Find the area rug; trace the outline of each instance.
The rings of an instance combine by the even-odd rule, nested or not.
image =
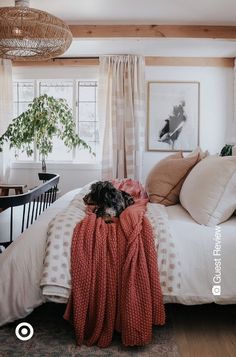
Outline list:
[[[119,334],[114,335],[112,344],[109,348],[101,349],[95,346],[91,347],[84,346],[78,347],[76,344],[72,326],[62,318],[65,306],[51,303],[47,303],[38,308],[30,315],[25,319],[12,323],[0,328],[0,357],[5,357],[9,356],[14,357],[62,357],[66,356],[97,357],[109,356],[116,357],[122,356],[126,357],[148,357],[153,356],[164,357],[180,357],[173,329],[170,307],[169,309],[167,305],[167,322],[165,326],[153,328],[153,337],[152,341],[148,346],[142,347],[135,347],[127,348],[122,346]],[[19,341],[15,335],[15,328],[22,321],[30,323],[34,329],[34,335],[29,341]]]

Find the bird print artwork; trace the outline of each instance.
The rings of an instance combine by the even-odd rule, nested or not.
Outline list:
[[[173,108],[172,114],[166,119],[165,118],[165,123],[163,127],[160,131],[158,135],[158,141],[161,142],[169,144],[170,148],[173,150],[175,149],[175,145],[180,135],[185,124],[186,124],[187,118],[186,114],[184,110],[185,105],[185,101],[181,101],[178,105],[174,105]]]

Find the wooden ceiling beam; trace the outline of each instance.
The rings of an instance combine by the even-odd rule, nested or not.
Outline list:
[[[234,67],[234,58],[222,58],[200,57],[158,57],[154,56],[152,57],[145,57],[145,64],[148,66],[182,66],[217,67]],[[13,66],[22,67],[31,67],[35,66],[39,67],[52,66],[90,66],[99,65],[99,57],[89,58],[62,58],[64,57],[45,61],[13,61]]]
[[[226,26],[180,25],[69,25],[71,31],[74,38],[122,38],[120,37],[131,38],[195,38],[218,39],[236,39],[236,26]]]

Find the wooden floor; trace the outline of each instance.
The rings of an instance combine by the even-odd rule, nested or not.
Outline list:
[[[170,305],[170,312],[172,316],[176,338],[177,340],[181,357],[236,357],[236,305],[228,305],[222,306],[220,305],[211,304],[207,305],[192,306],[176,305]]]

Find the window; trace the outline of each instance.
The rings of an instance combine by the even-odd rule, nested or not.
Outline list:
[[[39,95],[48,94],[46,95],[52,96],[58,99],[62,98],[66,100],[72,111],[73,109],[73,81],[61,81],[57,80],[52,81],[49,80],[45,81],[38,81],[38,87]],[[48,156],[47,161],[73,161],[73,152],[69,151],[62,141],[59,138],[55,137],[53,141],[53,151]]]
[[[13,90],[14,92],[14,114],[15,118],[17,116],[27,109],[28,106],[32,101],[35,95],[34,90],[34,84],[31,80],[30,82],[16,82],[15,81]]]
[[[54,162],[59,161],[85,163],[95,163],[99,161],[99,135],[97,111],[97,81],[61,80],[30,80],[28,81],[14,81],[14,117],[16,117],[26,110],[28,106],[32,101],[34,97],[38,95],[47,94],[56,98],[62,98],[66,99],[73,113],[76,125],[76,130],[80,137],[88,143],[96,154],[96,157],[92,156],[89,151],[82,148],[77,148],[71,152],[65,147],[62,141],[55,137],[53,147],[53,152],[47,157],[47,162]],[[18,160],[32,160],[32,158],[28,158],[26,154],[19,153]],[[40,159],[38,153],[36,153],[33,160],[38,162]]]
[[[38,87],[39,95],[48,94],[46,95],[52,96],[58,99],[62,98],[66,99],[72,110],[73,108],[73,81],[52,81],[46,80],[48,81],[39,81],[38,83]]]
[[[26,111],[29,104],[32,103],[33,99],[35,96],[35,90],[34,81],[23,81],[19,82],[14,82],[13,85],[13,112],[14,118],[18,117],[22,112]],[[18,160],[29,161],[31,161],[35,159],[35,157],[29,157],[25,154],[27,153],[17,152],[18,158]]]
[[[97,83],[91,81],[81,82],[78,82],[78,100],[77,104],[78,110],[78,114],[77,118],[78,118],[77,124],[79,136],[89,144],[94,152],[98,155],[99,151],[99,129],[98,125],[99,125],[97,117]],[[77,151],[77,157],[83,156],[82,160],[86,162],[89,158],[90,155],[88,151],[82,155],[79,149]]]

